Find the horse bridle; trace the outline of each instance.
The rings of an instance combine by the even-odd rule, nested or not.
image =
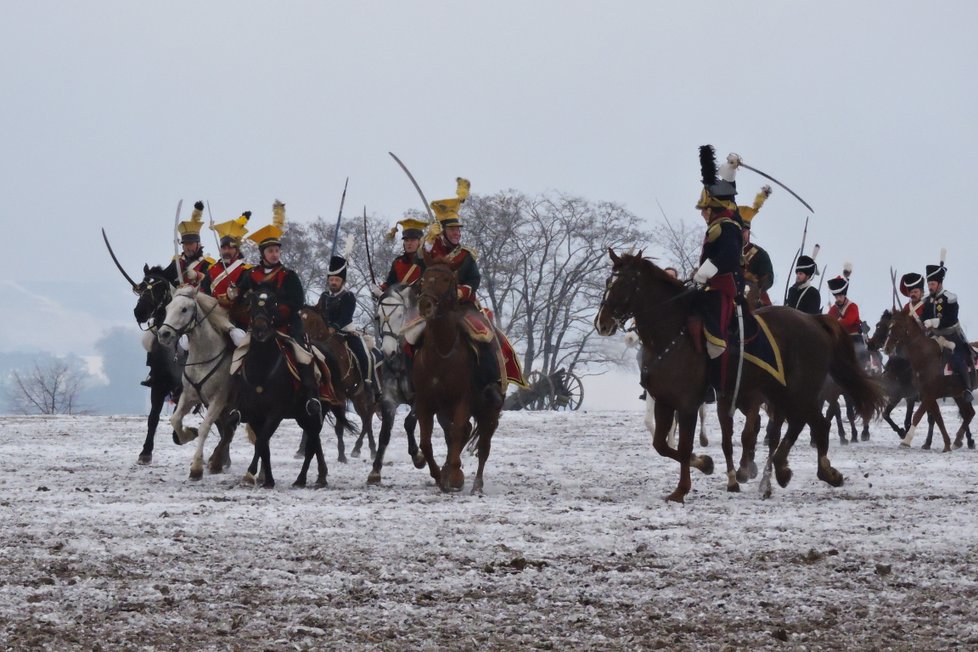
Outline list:
[[[378,312],[380,313],[376,318],[378,323],[381,340],[388,335],[397,341],[399,334],[394,331],[390,324],[390,320],[393,316],[398,308],[404,308],[403,295],[400,302],[384,301],[386,297],[382,297],[378,302]],[[400,296],[400,290],[396,292]],[[390,311],[386,310],[390,307]]]
[[[172,299],[172,287],[166,279],[158,277],[145,277],[142,284],[133,286],[133,293],[141,299],[148,291],[152,297],[153,309],[150,318],[160,310],[164,308]],[[151,325],[147,322],[143,322],[137,323],[137,327],[144,332],[153,330],[157,326]],[[161,283],[166,291],[166,295],[157,301],[155,295],[155,290]],[[146,323],[146,327],[144,329],[142,323]],[[141,290],[138,289],[141,285],[143,286]]]
[[[635,326],[626,328],[624,323],[636,316],[667,304],[698,291],[699,287],[694,284],[688,286],[681,292],[673,296],[653,304],[642,306],[641,309],[618,315],[611,315],[618,329],[624,332],[632,332],[636,330]],[[617,280],[621,273],[617,270],[612,270],[611,274],[606,281],[604,293],[595,318],[595,323],[602,310],[607,304],[607,298],[611,288]],[[623,302],[632,303],[632,296],[636,290],[636,284],[632,284],[630,291]]]
[[[173,326],[165,322],[159,327],[160,332],[163,328],[168,328],[175,333],[175,337],[178,338],[185,334],[192,332],[199,324],[206,320],[219,304],[216,300],[214,306],[204,314],[201,319],[197,319],[199,308],[196,299],[191,299],[194,305],[192,318],[188,323],[179,329],[174,328]]]

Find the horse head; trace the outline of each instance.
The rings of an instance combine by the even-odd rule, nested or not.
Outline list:
[[[279,315],[279,303],[276,294],[265,288],[260,288],[248,294],[248,307],[250,319],[250,329],[252,338],[259,342],[266,342],[275,336],[275,325]]]
[[[399,335],[406,324],[418,315],[418,291],[414,285],[392,284],[378,299],[375,315],[375,320],[378,335],[381,341],[380,346],[385,356],[389,357],[395,355],[399,350]]]
[[[138,323],[145,323],[152,317],[156,317],[157,324],[161,321],[166,307],[171,299],[174,288],[164,276],[162,268],[158,266],[150,267],[144,264],[144,278],[140,283],[133,287],[133,291],[138,297],[137,303],[134,309],[134,315]]]
[[[174,292],[171,299],[165,309],[165,316],[162,324],[159,328],[157,336],[161,344],[168,346],[195,327],[198,321],[197,289],[191,286],[183,286]]]
[[[889,329],[889,333],[884,346],[884,352],[888,355],[892,355],[896,352],[898,348],[907,346],[915,336],[923,335],[922,326],[917,322],[916,318],[905,312],[900,311],[892,314],[891,323]]]
[[[884,346],[888,338],[892,323],[894,313],[889,310],[885,310],[876,324],[873,334],[867,341],[867,346],[872,350],[879,350]]]
[[[660,305],[679,295],[683,287],[681,282],[671,277],[651,261],[644,258],[641,251],[636,254],[623,254],[619,256],[609,247],[609,253],[612,263],[612,271],[605,284],[605,291],[594,321],[595,329],[600,335],[607,336],[613,335],[619,328],[624,328],[625,322],[647,307]]]
[[[436,262],[427,267],[421,279],[421,287],[418,305],[420,315],[426,319],[431,319],[456,307],[458,302],[457,289],[457,280],[454,272],[448,265]]]

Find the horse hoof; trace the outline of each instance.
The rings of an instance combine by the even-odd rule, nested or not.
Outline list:
[[[301,448],[294,453],[294,454],[293,458],[299,460],[304,460],[305,456],[304,452]]]
[[[755,479],[758,474],[758,468],[755,462],[751,461],[748,466],[750,479]]]
[[[833,487],[841,487],[844,483],[844,476],[836,470],[832,468],[827,471],[823,471],[820,467],[817,473],[817,477],[828,484]]]
[[[354,448],[351,452],[350,456],[354,458],[359,458],[361,454],[361,450],[358,448]]]
[[[960,439],[956,439],[953,444],[953,448],[955,449],[959,449],[963,447],[963,441]]]
[[[255,486],[256,482],[256,478],[252,473],[246,472],[242,478],[242,483],[249,486]]]
[[[322,476],[316,478],[317,479],[314,485],[314,489],[319,489],[326,488],[328,485],[327,479]]]
[[[972,438],[972,440],[968,440],[967,445],[968,449],[975,449],[975,442]]]
[[[417,453],[412,459],[414,466],[418,469],[422,469],[426,465],[426,461],[422,453]]]
[[[775,471],[777,481],[780,486],[784,489],[789,484],[793,474],[792,470],[788,467],[781,468],[777,468]]]
[[[185,444],[194,441],[198,437],[199,433],[197,428],[193,427],[186,427],[185,430],[185,436],[181,439],[181,444]]]
[[[480,496],[483,492],[483,481],[481,478],[477,478],[473,483],[470,493],[471,495],[480,494]]]
[[[736,474],[736,480],[741,483],[746,483],[752,478],[749,467],[742,466],[737,469]],[[756,476],[756,469],[755,474]]]
[[[677,489],[666,497],[666,501],[675,503],[684,504],[684,496],[685,494],[678,489]]]
[[[306,479],[304,478],[298,478],[293,482],[292,487],[295,488],[305,488],[306,486]]]
[[[850,443],[849,442],[847,439],[843,438],[840,439],[840,443],[842,446],[846,446]]]
[[[945,446],[942,450],[941,452],[943,453],[947,453],[952,452],[953,449],[951,447],[947,446]]]
[[[171,434],[173,443],[179,446],[183,444],[178,436],[176,430],[173,430]]]
[[[274,481],[266,481],[261,485],[263,489],[270,489],[274,488],[275,485]]]
[[[368,474],[367,483],[369,485],[379,485],[381,482],[381,474],[377,471],[372,471]]]
[[[700,458],[700,463],[699,468],[702,473],[706,475],[712,475],[714,471],[714,463],[711,457],[707,455],[701,455]]]
[[[337,459],[338,462],[346,464],[348,461],[347,457],[344,455],[340,455]]]
[[[137,464],[142,465],[149,465],[152,460],[152,454],[140,454],[137,459]]]
[[[191,469],[189,479],[193,481],[198,481],[202,479],[203,475],[203,469],[202,468],[198,469]]]
[[[870,434],[869,432],[865,432],[861,434],[861,441],[869,441],[870,439]]]
[[[741,488],[739,484],[735,482],[727,485],[727,492],[734,493],[741,493]]]
[[[901,441],[898,447],[908,449],[911,447],[910,444],[902,440]],[[930,448],[929,445],[925,444],[922,448],[926,450]]]

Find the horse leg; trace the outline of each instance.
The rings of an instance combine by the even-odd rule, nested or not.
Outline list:
[[[770,498],[772,494],[771,481],[771,476],[774,456],[779,444],[781,437],[781,428],[784,422],[784,418],[778,411],[770,410],[765,439],[768,445],[768,454],[762,478],[759,484],[759,490],[763,498]]]
[[[732,442],[733,430],[733,420],[731,412],[731,402],[727,396],[718,397],[717,406],[717,414],[718,420],[721,430],[721,448],[725,459],[727,480],[727,492],[739,492],[740,488],[737,480],[733,462],[733,446]]]
[[[478,467],[471,491],[472,494],[478,493],[482,493],[484,485],[483,474],[486,462],[490,453],[491,443],[491,439],[498,426],[499,412],[494,409],[490,409],[488,413],[480,416],[476,421],[478,434]]]
[[[848,442],[843,424],[841,414],[841,408],[838,397],[829,402],[829,407],[825,414],[825,418],[830,419],[830,430],[831,428],[831,420],[834,419],[840,439],[840,444],[844,446],[849,444]],[[817,443],[812,435],[811,443],[812,447],[817,447]]]
[[[354,458],[359,458],[361,453],[362,444],[369,426],[369,416],[364,416],[368,409],[364,404],[365,392],[360,391],[354,396],[353,403],[354,409],[361,421],[361,426],[354,446],[351,452],[350,456]]]
[[[968,429],[968,425],[974,414],[974,409],[971,404],[960,399],[954,399],[958,406],[962,421],[961,425],[957,431],[953,445],[955,449],[963,447],[963,440],[965,433]]]
[[[900,443],[900,447],[909,448],[914,437],[915,431],[922,417],[925,412],[930,412],[930,405],[932,402],[936,408],[937,404],[935,399],[921,399],[920,404],[917,408],[913,416],[911,424],[908,428],[905,436]]]
[[[857,431],[855,421],[856,418],[854,409],[850,398],[847,395],[845,398],[847,419],[849,423],[851,431],[851,443],[857,443],[858,441]]]
[[[327,486],[325,460],[322,448],[321,432],[322,426],[317,417],[311,417],[303,412],[299,412],[300,416],[296,418],[296,422],[302,427],[303,431],[308,434],[302,467],[298,476],[293,484],[294,487],[306,487],[307,473],[313,457],[317,458],[318,471],[316,487],[321,488]]]
[[[337,448],[338,454],[337,461],[341,463],[347,463],[348,461],[345,452],[345,447],[343,435],[343,426],[338,419],[334,425],[334,430],[337,440]]]
[[[932,445],[932,441],[935,427],[935,421],[932,414],[928,413],[927,416],[928,427],[927,436],[924,443],[921,448],[924,450],[930,450]]]
[[[906,408],[903,433],[901,433],[901,438],[905,435],[911,424],[912,417],[914,410],[915,400],[911,398],[905,399],[906,403]]]
[[[137,459],[137,463],[141,465],[146,465],[151,463],[154,448],[155,436],[165,399],[166,393],[164,389],[160,387],[155,386],[151,388],[151,407],[147,422],[147,434],[141,451]]]
[[[220,473],[230,466],[229,446],[234,434],[235,428],[235,422],[226,412],[216,420],[216,425],[220,438],[218,443],[208,460],[208,471],[213,474]]]
[[[170,418],[169,421],[173,429],[173,439],[176,444],[181,445],[188,443],[198,436],[197,430],[193,428],[183,428],[183,418],[189,413],[193,406],[189,396],[190,392],[184,390],[181,395],[176,408]]]
[[[385,399],[381,401],[381,426],[377,451],[374,455],[372,467],[367,479],[367,484],[380,484],[381,480],[381,472],[387,447],[388,447],[395,418],[396,408],[392,401]]]
[[[441,485],[443,491],[458,491],[464,486],[464,473],[461,467],[461,453],[465,443],[470,426],[469,421],[471,415],[469,402],[464,400],[457,404],[446,432],[448,448],[445,464],[442,469]]]
[[[689,492],[691,488],[690,468],[691,462],[695,457],[692,452],[695,427],[696,411],[688,414],[678,414],[677,418],[679,422],[679,446],[678,455],[680,463],[680,479],[677,488],[668,496],[667,500],[684,504],[684,498]],[[712,470],[712,460],[710,460],[711,472]],[[655,436],[659,437],[658,430]],[[663,438],[666,433],[662,433]]]
[[[261,470],[264,477],[262,488],[269,489],[274,488],[275,484],[272,472],[270,457],[270,438],[280,425],[282,417],[277,415],[266,422],[264,428],[258,432],[258,440],[256,444],[256,449],[261,461]]]
[[[746,482],[757,476],[757,468],[754,461],[757,439],[760,429],[760,412],[758,407],[748,410],[741,440],[742,446],[742,454],[739,466],[736,473],[736,479],[740,482]]]
[[[206,410],[203,420],[200,427],[190,471],[190,480],[200,480],[203,476],[203,450],[206,439],[212,426],[224,408],[223,401],[214,401]]]
[[[428,411],[422,410],[416,411],[417,422],[420,427],[420,448],[428,465],[430,475],[435,481],[436,485],[440,486],[441,476],[441,471],[434,459],[431,440],[434,422],[434,415]]]
[[[700,428],[699,433],[699,442],[701,447],[707,447],[709,444],[705,429],[706,409],[705,403],[699,407],[698,411]]]
[[[894,422],[891,415],[896,406],[902,399],[899,398],[889,400],[882,414],[882,417],[887,424],[902,438],[906,432],[906,428],[902,429]],[[912,414],[908,409],[907,417],[907,421],[909,424],[909,418]]]
[[[418,445],[415,435],[415,431],[417,423],[417,417],[412,406],[404,421],[404,426],[408,442],[408,452],[412,459],[414,466],[419,469],[423,468],[426,464],[424,456]]]
[[[817,477],[835,488],[844,484],[844,476],[832,466],[828,457],[829,441],[829,430],[830,426],[818,409],[811,410],[811,415],[807,422],[817,445]],[[847,399],[847,407],[849,402]]]

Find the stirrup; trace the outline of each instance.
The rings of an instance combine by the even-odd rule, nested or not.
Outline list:
[[[146,379],[140,382],[140,385],[147,387],[152,387],[152,383],[153,379],[151,375],[148,375]]]

